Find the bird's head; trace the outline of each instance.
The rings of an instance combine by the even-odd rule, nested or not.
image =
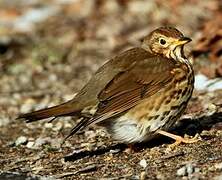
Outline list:
[[[183,46],[187,43],[191,41],[191,39],[187,37],[184,36],[180,31],[175,28],[171,27],[161,27],[157,29],[156,29],[150,33],[150,34],[145,37],[142,44],[142,48],[149,51],[154,54],[163,56],[168,58],[172,58],[174,59],[178,57],[176,56],[183,56]]]

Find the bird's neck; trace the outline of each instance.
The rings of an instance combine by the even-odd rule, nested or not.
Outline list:
[[[173,50],[169,50],[169,52],[167,54],[168,58],[171,58],[178,62],[178,61],[182,63],[190,64],[189,60],[185,57],[184,52],[183,46],[179,46],[175,47]]]
[[[180,65],[184,65],[186,66],[187,76],[191,84],[195,83],[194,82],[194,73],[193,68],[191,62],[187,59],[189,58],[186,58],[184,54],[183,45],[182,47],[180,46],[181,47],[177,47],[172,51],[170,51],[169,56],[169,58],[173,59],[174,61],[178,63],[178,62],[182,64]]]

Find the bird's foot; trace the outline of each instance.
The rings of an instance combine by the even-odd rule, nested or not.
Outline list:
[[[134,144],[129,144],[128,147],[123,151],[126,152],[127,154],[131,154],[134,153],[138,152],[141,150]]]
[[[174,148],[182,143],[189,144],[199,142],[197,141],[201,140],[201,136],[200,138],[199,134],[196,134],[195,136],[191,138],[189,137],[183,137],[175,135],[177,136],[175,140],[176,140],[173,144],[169,145],[170,150],[171,149],[175,149]]]
[[[165,136],[169,137],[177,141],[174,141],[176,142],[170,145],[169,146],[170,149],[172,149],[181,144],[182,143],[191,144],[189,143],[194,143],[202,139],[201,138],[198,133],[197,135],[196,133],[195,137],[191,138],[187,137],[182,137],[178,135],[173,134],[162,130],[158,130],[157,133],[158,133]]]

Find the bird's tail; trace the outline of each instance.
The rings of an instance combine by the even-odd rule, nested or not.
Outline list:
[[[68,102],[52,107],[43,109],[29,113],[19,115],[17,119],[25,119],[27,123],[28,122],[32,122],[52,117],[67,116],[71,114],[74,114],[78,112],[78,108],[76,108],[74,104],[69,102]]]

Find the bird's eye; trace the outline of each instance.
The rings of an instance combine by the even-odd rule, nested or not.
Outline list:
[[[160,42],[161,45],[165,45],[166,44],[166,40],[165,40],[161,38],[159,42]]]

